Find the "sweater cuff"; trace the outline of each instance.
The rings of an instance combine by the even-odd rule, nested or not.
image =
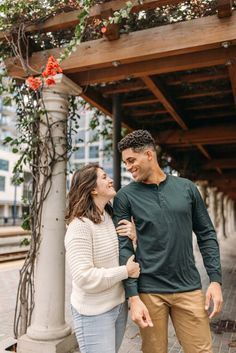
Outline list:
[[[209,275],[210,282],[217,282],[221,284],[222,286],[222,279],[221,275],[220,275],[216,273],[213,273]]]
[[[127,269],[125,265],[121,266],[120,266],[115,269],[111,269],[114,270],[113,277],[113,278],[115,277],[117,281],[121,281],[127,279],[128,277],[128,273]]]
[[[132,297],[133,296],[137,296],[139,295],[138,290],[136,285],[130,286],[129,287],[126,283],[125,288],[125,292],[126,298]]]

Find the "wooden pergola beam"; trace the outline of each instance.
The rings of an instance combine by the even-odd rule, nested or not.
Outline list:
[[[197,98],[201,97],[205,97],[221,95],[226,95],[232,93],[232,91],[230,90],[220,90],[222,91],[215,90],[217,91],[212,90],[211,91],[205,92],[200,92],[192,93],[178,96],[175,98],[181,100]]]
[[[236,169],[236,159],[234,158],[226,158],[224,159],[213,159],[209,161],[202,166],[202,168],[206,170],[218,168],[223,169]]]
[[[63,12],[55,15],[50,18],[44,22],[36,25],[31,25],[26,28],[26,33],[43,32],[53,32],[61,30],[75,27],[79,22],[79,17],[81,9],[68,12]],[[128,0],[114,0],[105,3],[99,4],[94,5],[90,10],[89,18],[90,22],[93,18],[101,18],[101,12],[111,9],[115,11],[125,7]],[[158,7],[169,5],[177,5],[183,1],[181,0],[160,0],[156,1],[150,0],[144,0],[142,4],[137,4],[137,0],[129,0],[133,3],[133,7],[131,10],[132,13],[138,12],[142,10],[154,9]],[[0,32],[0,41],[5,39],[8,34],[7,32]]]
[[[137,111],[133,110],[128,114],[131,116],[135,116],[139,117],[146,116],[151,116],[167,114],[169,113],[167,111],[162,109],[161,111],[161,109],[153,110],[147,109],[149,110],[143,110]]]
[[[199,174],[197,175],[197,179],[200,180],[207,180],[210,182],[226,183],[230,183],[235,182],[236,184],[236,171],[231,171],[225,170],[223,174],[221,175],[212,170],[207,170],[209,171],[203,170],[199,170]]]
[[[192,106],[184,108],[184,110],[190,111],[195,110],[203,110],[210,109],[229,107],[230,109],[233,105],[228,102],[222,102],[224,103],[219,102],[221,103],[208,104],[196,106]]]
[[[198,144],[204,145],[236,143],[236,133],[235,135],[236,127],[236,123],[234,124],[231,123],[226,125],[222,124],[217,125],[213,126],[208,126],[199,128],[195,128],[187,131],[179,130],[168,130],[160,132],[156,136],[157,143],[161,145],[167,145],[175,147],[180,146],[192,146]]]
[[[230,110],[232,111],[215,112],[206,114],[207,115],[199,115],[193,116],[192,114],[191,118],[192,120],[203,119],[207,119],[212,118],[212,119],[216,118],[233,117],[233,116],[236,117],[236,111],[234,110]]]
[[[92,88],[91,87],[87,87],[87,89],[83,91],[81,95],[80,96],[94,107],[95,107],[106,115],[110,116],[111,118],[112,114],[112,106],[108,104],[106,100],[97,92]]]
[[[152,78],[145,76],[146,77],[142,77],[143,82],[145,83],[148,88],[158,100],[163,105],[166,110],[183,130],[187,130],[188,128],[187,126],[177,111],[177,109],[174,104],[174,102],[172,102],[170,96],[169,98],[167,92],[164,92],[163,88],[161,87],[160,86],[160,81],[158,84],[152,80]]]
[[[217,5],[218,17],[221,18],[230,17],[232,14],[232,0],[217,0]]]
[[[147,88],[145,84],[141,81],[139,82],[135,82],[129,81],[131,82],[120,84],[122,85],[116,86],[110,85],[105,87],[101,89],[101,92],[105,95],[111,95],[119,93],[133,92],[141,90],[147,90]]]
[[[89,70],[89,72],[81,72],[73,75],[73,80],[80,85],[87,85],[91,84],[122,80],[129,78],[133,78],[143,76],[147,76],[168,73],[193,69],[220,65],[224,65],[228,62],[230,58],[236,55],[236,46],[233,46],[226,51],[221,48],[193,53],[178,55],[170,57],[162,58],[134,63],[121,65],[115,68],[111,66],[111,67],[104,68],[93,70]]]
[[[112,67],[113,62],[120,63],[120,65],[171,56],[202,51],[208,49],[217,48],[221,47],[221,43],[229,40],[232,44],[236,42],[236,12],[230,18],[219,20],[217,16],[210,16],[183,22],[162,26],[152,28],[127,34],[123,34],[119,40],[110,42],[103,38],[97,40],[81,43],[75,52],[68,58],[64,60],[62,66],[64,73],[84,71],[101,68]],[[53,55],[56,59],[62,50],[61,47],[40,52],[34,53],[28,62],[32,67],[39,71],[45,64],[48,56]],[[25,75],[17,58],[6,61],[10,76],[21,77]]]
[[[210,155],[205,147],[198,143],[197,145],[196,143],[196,146],[201,152],[208,160],[211,160],[211,156]]]
[[[197,73],[197,74],[182,75],[182,76],[176,79],[174,78],[167,79],[166,82],[169,85],[180,85],[184,83],[194,83],[205,82],[214,80],[218,80],[228,78],[228,73],[226,69],[222,70],[223,69],[219,69],[216,73],[208,74]]]
[[[234,57],[234,58],[230,60],[228,68],[230,80],[231,81],[231,85],[234,98],[234,102],[236,106],[236,57]]]
[[[142,105],[146,105],[158,103],[160,101],[156,98],[150,97],[141,97],[140,99],[131,101],[124,101],[122,104],[123,107],[130,107]]]

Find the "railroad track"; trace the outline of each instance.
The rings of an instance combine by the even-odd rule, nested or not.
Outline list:
[[[0,263],[12,261],[17,260],[24,259],[26,256],[28,251],[26,250],[22,251],[16,251],[8,252],[0,254]]]

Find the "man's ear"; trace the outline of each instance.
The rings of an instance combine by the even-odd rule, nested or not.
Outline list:
[[[152,160],[153,158],[153,151],[149,150],[146,150],[145,153],[147,156],[148,160]]]

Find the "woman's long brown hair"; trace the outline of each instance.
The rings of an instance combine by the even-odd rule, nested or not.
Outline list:
[[[98,208],[94,202],[91,192],[97,185],[97,171],[99,168],[103,169],[97,164],[88,164],[75,172],[72,178],[70,189],[68,195],[68,206],[66,210],[65,220],[68,225],[74,218],[80,218],[85,217],[97,224],[102,222],[101,212]],[[112,208],[109,202],[105,207],[105,211],[112,215]]]

